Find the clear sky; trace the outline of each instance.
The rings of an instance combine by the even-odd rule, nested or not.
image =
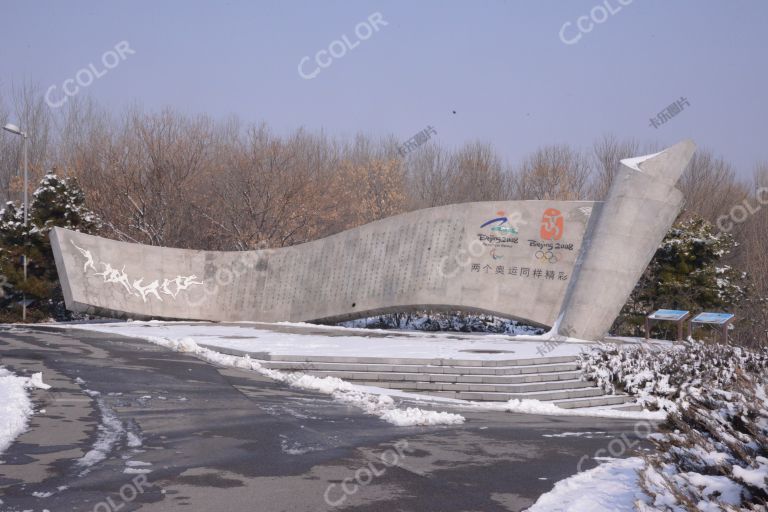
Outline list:
[[[266,122],[281,134],[301,126],[348,138],[360,131],[372,135],[394,134],[402,142],[430,124],[436,129],[438,142],[450,147],[476,140],[491,142],[505,159],[514,162],[539,146],[560,142],[583,148],[605,133],[666,145],[688,137],[734,163],[746,175],[757,161],[768,161],[767,0],[714,1],[706,0],[430,1],[165,1],[0,1],[0,90],[7,92],[11,83],[29,80],[54,89],[53,100],[63,99],[62,84],[92,62],[99,73],[104,72],[103,55],[124,40],[134,52],[77,94],[90,95],[114,111],[136,102],[153,111],[169,105],[190,113],[206,113],[218,118],[235,113],[247,122]],[[682,112],[655,129],[649,119],[682,97],[688,101]],[[327,52],[320,55],[321,69],[314,56],[345,36],[353,48],[329,61]],[[367,38],[370,26],[355,27],[377,12],[383,20]],[[320,71],[312,80],[300,77],[298,66],[305,55],[304,74]],[[331,49],[339,55],[342,47],[335,43]]]

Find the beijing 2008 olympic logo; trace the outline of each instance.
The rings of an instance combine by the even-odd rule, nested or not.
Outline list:
[[[549,240],[560,240],[564,233],[564,218],[562,214],[558,209],[553,208],[549,208],[544,211],[542,218],[540,233],[542,239]]]
[[[545,262],[552,264],[556,263],[558,261],[558,257],[551,251],[546,251],[540,250],[535,253],[535,257],[540,261]]]

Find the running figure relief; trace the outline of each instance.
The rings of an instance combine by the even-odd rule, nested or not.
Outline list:
[[[83,249],[70,240],[71,244],[84,256],[85,260],[83,270],[86,274],[89,267],[93,270],[91,275],[102,277],[104,282],[120,284],[130,296],[140,297],[145,303],[150,296],[162,302],[163,300],[160,294],[166,295],[176,299],[179,293],[193,286],[203,284],[195,275],[185,276],[177,276],[171,279],[165,278],[161,280],[155,280],[143,286],[144,277],[131,281],[125,271],[125,265],[120,270],[105,262],[96,262],[90,250]],[[103,267],[103,272],[96,272],[96,263]]]

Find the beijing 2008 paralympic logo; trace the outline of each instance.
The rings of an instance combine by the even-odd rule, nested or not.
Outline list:
[[[552,208],[547,208],[544,212],[542,218],[540,232],[541,238],[545,240],[560,240],[564,233],[564,218],[562,214],[558,209]]]
[[[487,221],[480,226],[482,229],[493,225],[491,231],[507,234],[515,235],[518,234],[518,228],[516,227],[522,220],[519,212],[515,212],[509,216],[503,211],[496,212],[497,217]]]

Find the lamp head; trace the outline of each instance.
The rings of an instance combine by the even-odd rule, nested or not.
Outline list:
[[[17,135],[24,135],[23,133],[18,126],[14,125],[15,124],[7,123],[3,128],[3,130],[5,130],[11,133],[13,133]]]

